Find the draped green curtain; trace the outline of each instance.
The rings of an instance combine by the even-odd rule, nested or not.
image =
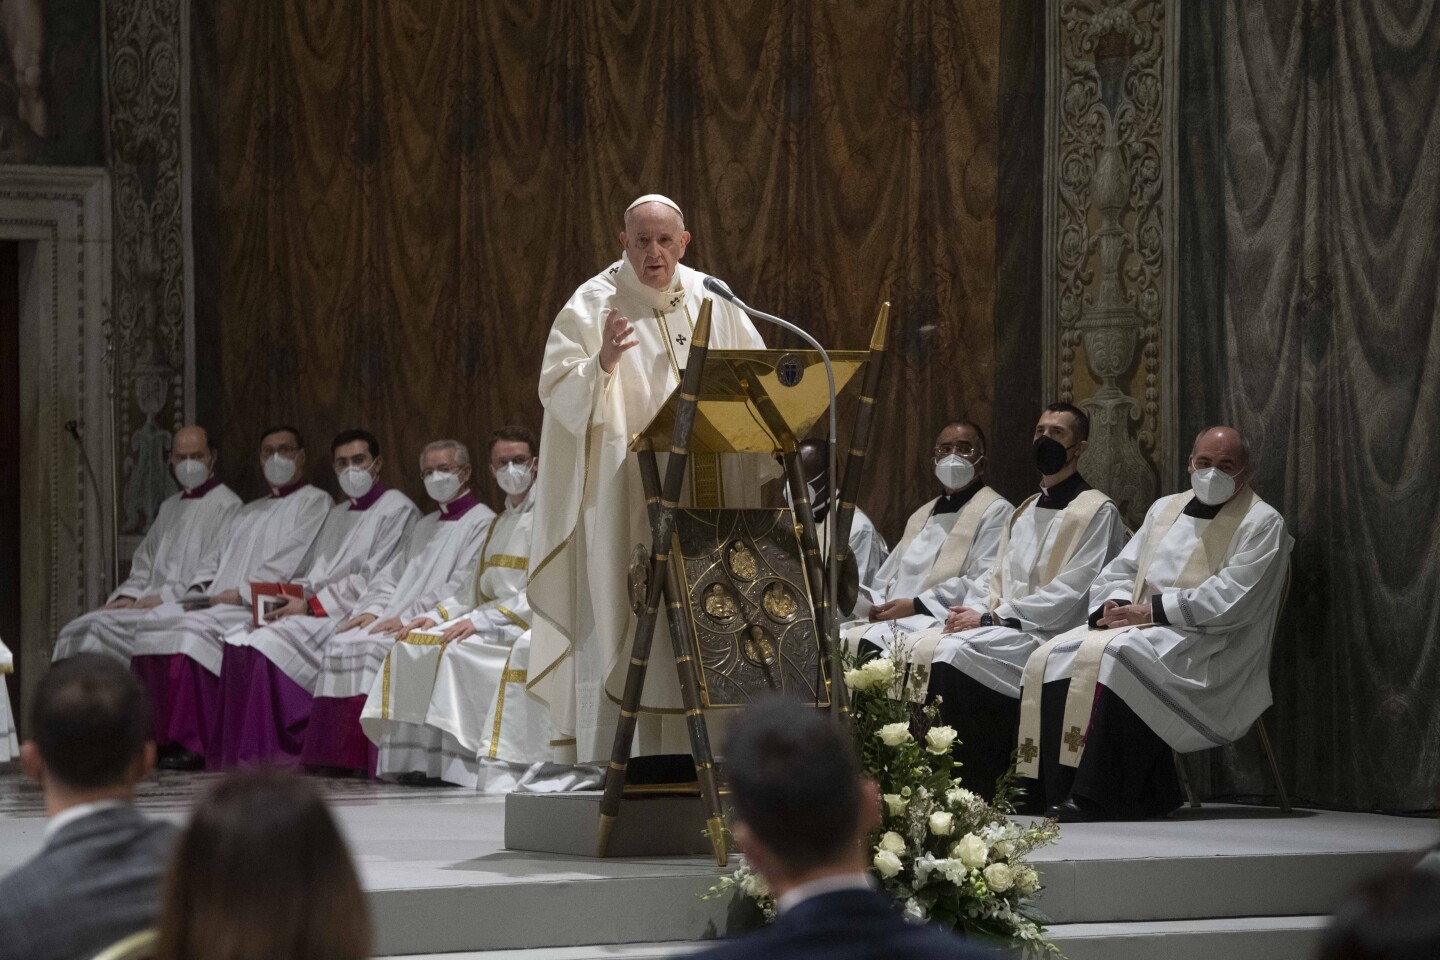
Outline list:
[[[1430,809],[1440,794],[1440,459],[1440,329],[1436,325],[1440,236],[1440,4],[1432,0],[1229,0],[1224,5],[1185,4],[1181,66],[1182,136],[1179,214],[1186,427],[1226,418],[1250,436],[1256,453],[1256,487],[1283,511],[1296,542],[1292,589],[1274,651],[1272,724],[1289,784],[1303,800],[1366,809]],[[1249,793],[1269,790],[1253,756],[1232,750],[1217,772],[1216,791]]]

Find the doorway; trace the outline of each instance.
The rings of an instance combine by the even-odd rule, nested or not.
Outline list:
[[[22,665],[20,635],[21,614],[20,561],[21,550],[20,527],[20,453],[21,443],[19,242],[0,240],[0,638],[14,656],[15,672],[4,679],[9,685],[10,700],[18,721],[21,714],[19,675]]]

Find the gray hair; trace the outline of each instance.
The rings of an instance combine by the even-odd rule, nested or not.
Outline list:
[[[470,454],[465,444],[453,439],[439,439],[428,444],[422,449],[419,459],[421,469],[424,470],[424,457],[431,452],[450,450],[455,450],[457,465],[462,466],[468,466],[471,462]]]

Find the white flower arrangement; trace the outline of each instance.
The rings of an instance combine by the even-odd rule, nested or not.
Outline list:
[[[975,937],[997,940],[1018,949],[1020,957],[1059,956],[1059,950],[1046,938],[1042,918],[1034,908],[1034,898],[1041,889],[1041,876],[1025,859],[1034,850],[1058,840],[1058,824],[1049,820],[1024,826],[1011,820],[1013,789],[1007,776],[997,786],[993,804],[963,786],[952,761],[957,731],[938,724],[938,704],[911,704],[905,694],[907,679],[894,658],[879,657],[845,671],[845,681],[851,692],[850,714],[863,769],[882,792],[882,825],[872,840],[870,864],[881,887],[894,898],[908,920],[937,923]],[[745,864],[710,890],[714,897],[736,888],[755,898],[770,920],[775,914],[772,900],[752,893],[750,867]]]

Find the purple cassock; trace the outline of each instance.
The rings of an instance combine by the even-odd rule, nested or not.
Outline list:
[[[327,652],[319,688],[313,702],[301,760],[304,766],[338,768],[375,777],[378,748],[365,734],[359,721],[371,684],[395,638],[369,635],[362,627],[337,636],[333,649]],[[472,492],[467,492],[450,503],[439,505],[439,524],[458,522],[480,504]],[[408,621],[409,604],[391,607],[398,598],[386,595],[382,601],[376,597],[376,607],[383,606],[385,611],[378,619],[396,616]],[[327,690],[360,691],[347,695],[327,695]]]

